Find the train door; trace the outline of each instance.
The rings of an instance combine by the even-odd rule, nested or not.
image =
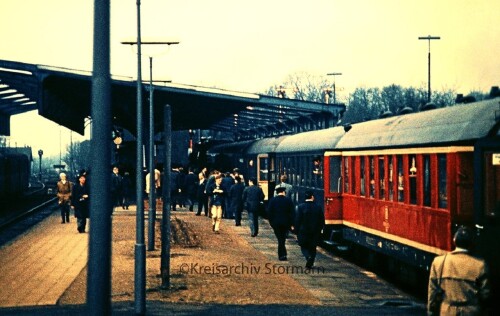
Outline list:
[[[478,230],[479,239],[476,244],[478,249],[479,255],[485,258],[490,265],[492,294],[493,298],[492,302],[500,300],[500,252],[498,251],[500,248],[500,138],[499,136],[488,139],[482,140],[475,146],[474,157],[474,206],[476,227]]]
[[[269,195],[269,179],[270,175],[269,170],[271,169],[269,163],[268,154],[260,154],[258,155],[257,156],[257,180],[258,184],[262,189],[264,193],[266,202],[270,197],[273,197]]]
[[[325,216],[326,224],[342,224],[342,202],[341,198],[342,186],[342,157],[340,152],[325,152],[324,167],[324,182]]]

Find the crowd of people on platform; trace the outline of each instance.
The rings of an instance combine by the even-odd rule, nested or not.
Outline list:
[[[243,211],[247,212],[251,237],[256,237],[259,232],[259,217],[264,211],[277,239],[278,260],[287,261],[286,239],[290,232],[296,233],[299,246],[306,261],[306,268],[313,268],[316,256],[316,248],[320,243],[325,220],[322,208],[317,204],[312,191],[304,191],[304,200],[296,206],[290,197],[295,189],[288,183],[286,175],[282,175],[279,182],[275,187],[274,196],[269,198],[266,210],[264,206],[265,194],[255,178],[249,178],[247,184],[237,168],[230,172],[223,173],[215,169],[209,173],[206,167],[197,172],[189,167],[186,173],[181,166],[174,166],[170,175],[171,211],[176,211],[178,207],[187,208],[190,212],[194,212],[194,205],[197,204],[196,216],[204,215],[211,218],[211,226],[214,233],[219,234],[223,218],[234,220],[234,226],[241,226]],[[474,235],[470,229],[460,226],[454,237],[455,250],[442,256],[436,257],[431,265],[428,294],[428,314],[433,315],[482,315],[490,295],[489,276],[488,267],[484,260],[473,256],[468,252],[473,248]],[[77,231],[84,234],[89,213],[89,171],[81,170],[75,184],[68,180],[65,173],[60,173],[60,180],[57,184],[57,195],[59,203],[62,224],[70,222],[70,209],[74,209],[74,215],[77,219]],[[128,209],[131,201],[131,191],[132,183],[128,172],[120,175],[118,166],[114,166],[112,170],[110,188],[113,207]],[[161,171],[154,169],[154,184],[157,197],[161,199]],[[145,193],[150,194],[150,174],[145,177],[146,186]]]
[[[172,168],[170,175],[170,201],[172,211],[176,211],[178,207],[186,208],[194,214],[197,205],[196,216],[204,215],[211,218],[211,228],[214,233],[219,234],[223,218],[233,220],[235,226],[241,226],[243,211],[247,212],[251,237],[257,237],[259,230],[259,216],[265,212],[273,229],[278,241],[278,258],[283,261],[287,259],[285,241],[290,231],[296,232],[301,249],[306,259],[306,268],[312,268],[316,254],[316,247],[319,243],[324,223],[324,216],[321,207],[315,204],[312,192],[305,192],[305,201],[296,207],[290,197],[294,189],[288,182],[285,174],[280,179],[280,183],[276,185],[275,195],[270,198],[267,209],[264,209],[265,194],[255,178],[250,178],[247,183],[244,177],[237,168],[225,173],[215,170],[208,172],[208,168],[202,168],[199,172],[189,167],[186,173],[182,167],[177,165]],[[60,180],[57,184],[57,194],[59,201],[62,223],[70,223],[70,209],[74,209],[74,215],[77,219],[77,229],[79,233],[85,232],[87,220],[90,216],[89,211],[89,201],[90,191],[88,171],[82,170],[76,178],[75,184],[68,180],[65,173],[60,173]],[[129,172],[121,174],[118,166],[113,166],[111,175],[110,188],[112,208],[120,207],[125,210],[129,208],[132,198],[132,183]],[[157,199],[162,197],[162,175],[159,169],[155,169],[153,183]],[[149,172],[145,177],[145,192],[148,196],[151,191],[151,181]]]

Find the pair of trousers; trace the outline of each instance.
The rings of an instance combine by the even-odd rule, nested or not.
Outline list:
[[[306,265],[312,267],[314,264],[317,251],[316,250],[316,246],[308,245],[307,245],[300,246],[301,250],[302,254],[303,254],[307,261]]]
[[[250,226],[251,234],[252,236],[256,236],[258,234],[259,228],[258,216],[259,217],[258,211],[253,211],[255,212],[248,212],[249,226]]]
[[[64,222],[68,222],[70,221],[69,217],[70,211],[70,207],[68,203],[64,202],[63,202],[59,205],[60,211],[60,212],[63,224]]]
[[[289,229],[290,228],[284,225],[277,225],[272,227],[275,235],[278,241],[278,258],[282,258],[287,256],[287,252],[285,244],[287,236]]]
[[[77,218],[77,229],[78,231],[83,233],[84,231],[85,233],[87,219],[85,217],[83,218]]]
[[[222,216],[222,206],[220,205],[213,205],[211,209],[212,226],[214,231],[219,231],[220,224]]]

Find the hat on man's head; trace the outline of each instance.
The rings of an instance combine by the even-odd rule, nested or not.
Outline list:
[[[462,248],[469,249],[473,246],[474,240],[474,234],[472,230],[468,227],[464,226],[460,226],[456,232],[453,239],[456,246]]]
[[[275,190],[277,194],[278,192],[278,194],[286,191],[286,188],[284,187],[276,187]]]

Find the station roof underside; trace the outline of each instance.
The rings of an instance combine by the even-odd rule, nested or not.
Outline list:
[[[339,119],[345,110],[345,106],[274,97],[250,93],[237,92],[212,88],[166,83],[161,84],[153,83],[153,105],[155,113],[155,132],[163,131],[163,109],[166,104],[171,105],[172,117],[172,130],[200,129],[232,133],[233,135],[257,134],[269,131],[276,131],[282,134],[292,126],[315,123],[326,118],[330,120]],[[81,134],[84,133],[86,119],[90,117],[92,77],[90,72],[0,60],[0,135],[10,135],[10,116],[38,109],[40,115]],[[133,78],[111,78],[111,101],[113,124],[124,128],[135,134],[136,130],[137,96],[137,84]],[[149,111],[149,82],[144,82],[143,99],[143,117],[147,119]]]

